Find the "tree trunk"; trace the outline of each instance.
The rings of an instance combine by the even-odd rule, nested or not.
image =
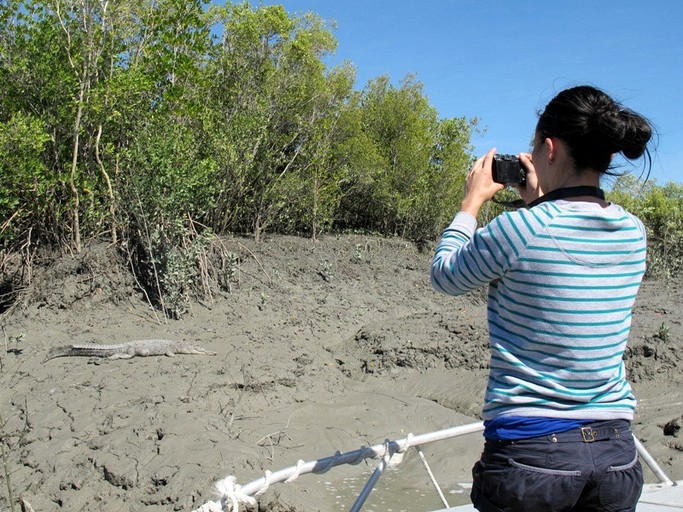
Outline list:
[[[77,253],[81,253],[80,222],[79,212],[80,202],[80,197],[78,189],[76,185],[76,177],[80,139],[80,130],[86,86],[86,80],[83,80],[80,87],[78,105],[74,123],[73,134],[74,139],[71,168],[70,173],[69,183],[74,203],[72,219],[73,239]]]
[[[100,169],[100,171],[104,179],[107,187],[109,202],[109,211],[111,227],[112,244],[117,244],[117,235],[115,213],[115,199],[110,178],[101,159],[99,148],[100,146],[100,141],[102,133],[102,126],[100,123],[98,130],[95,147],[95,152],[96,160]]]
[[[260,214],[257,214],[254,225],[254,229],[253,233],[255,242],[260,242],[261,230],[262,227],[261,222],[261,218]]]

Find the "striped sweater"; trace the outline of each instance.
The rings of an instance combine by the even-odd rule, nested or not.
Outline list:
[[[483,412],[484,420],[491,420],[502,415],[533,416],[600,420],[620,418],[632,420],[636,402],[626,378],[622,359],[631,326],[632,309],[645,269],[646,237],[641,221],[615,204],[602,209],[597,203],[560,200],[541,204],[535,207],[501,214],[482,229],[477,229],[475,217],[460,211],[443,234],[432,262],[431,279],[435,289],[445,294],[460,295],[489,283],[488,318],[491,352],[490,371]]]

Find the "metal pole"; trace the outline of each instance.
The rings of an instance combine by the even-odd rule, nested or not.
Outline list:
[[[648,466],[654,473],[660,481],[662,483],[669,486],[673,486],[678,485],[669,478],[642,444],[634,435],[633,437],[639,456],[645,461]]]
[[[382,473],[387,466],[393,454],[391,450],[388,439],[385,443],[385,451],[383,456],[370,478],[359,495],[357,499],[349,510],[349,512],[359,512],[367,499]]]

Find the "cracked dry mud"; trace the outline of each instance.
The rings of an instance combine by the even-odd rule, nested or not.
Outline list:
[[[272,237],[259,244],[247,239],[227,239],[224,245],[239,256],[240,266],[228,292],[216,292],[214,298],[194,303],[183,319],[164,321],[147,303],[113,249],[95,245],[76,258],[58,258],[35,272],[32,288],[21,302],[0,317],[5,339],[0,376],[1,441],[5,443],[12,494],[29,502],[36,511],[188,511],[213,498],[213,482],[232,473],[242,484],[261,476],[266,469],[279,469],[342,451],[477,420],[488,366],[484,292],[452,299],[432,292],[428,280],[429,252],[420,252],[407,241],[345,234],[316,241],[291,237]],[[665,434],[664,425],[683,415],[683,329],[681,325],[682,281],[645,281],[636,306],[626,364],[640,402],[635,432],[673,479],[683,479],[683,455],[679,430]],[[343,489],[347,479],[374,468],[372,463],[335,470],[323,476],[306,475],[292,484],[273,487],[261,497],[261,510],[286,511],[345,510],[330,488]],[[113,361],[85,358],[60,358],[42,363],[49,348],[74,343],[115,343],[140,338],[171,338],[200,344],[218,356],[152,357]],[[439,481],[448,486],[469,479],[469,470],[482,445],[477,435],[459,444],[436,444],[423,447]],[[402,467],[412,477],[380,479],[378,496],[383,485],[425,489],[415,458],[406,457]],[[9,509],[6,473],[0,476],[0,511]],[[467,499],[465,494],[448,497],[453,504]]]

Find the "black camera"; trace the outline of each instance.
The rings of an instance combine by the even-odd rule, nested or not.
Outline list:
[[[497,154],[494,157],[492,169],[494,182],[506,185],[520,185],[524,186],[526,182],[526,171],[517,157],[513,155],[501,154],[503,155]]]

